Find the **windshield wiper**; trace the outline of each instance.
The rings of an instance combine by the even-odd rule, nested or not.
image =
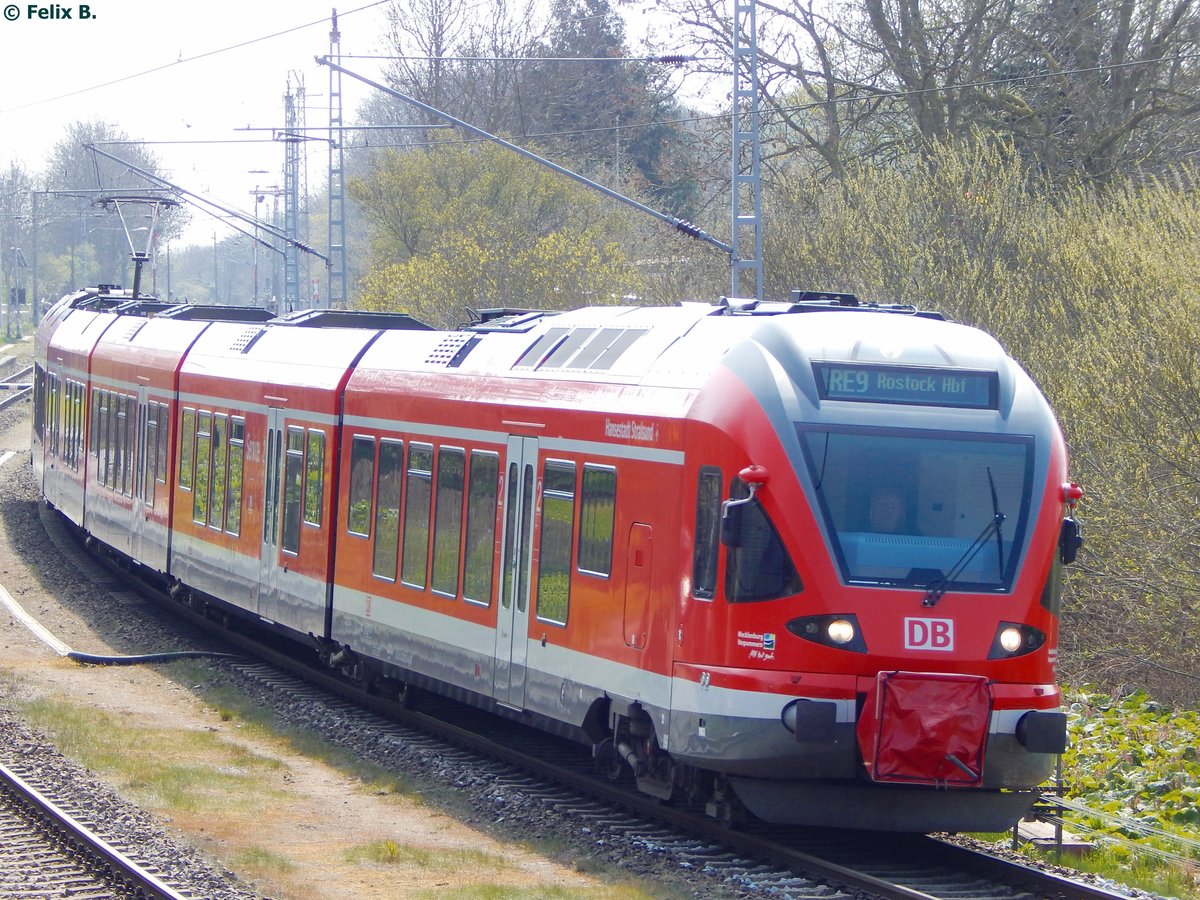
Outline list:
[[[1002,532],[1002,525],[1005,518],[999,508],[996,488],[990,466],[987,470],[993,508],[998,557],[998,573],[1003,579],[1004,569],[1004,550]]]
[[[1004,578],[1002,525],[1006,517],[999,509],[996,490],[990,467],[987,470],[994,513],[992,519],[976,538],[966,549],[959,559],[945,576],[931,583],[922,603],[924,607],[934,607],[950,588],[954,585],[961,574],[992,535],[996,534],[998,551],[999,576]]]

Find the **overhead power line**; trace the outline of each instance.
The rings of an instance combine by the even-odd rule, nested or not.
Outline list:
[[[220,48],[204,52],[188,57],[181,57],[172,62],[163,64],[141,71],[65,93],[3,108],[0,114],[27,109],[73,97],[157,73],[175,66],[193,62],[277,38],[329,22],[331,17],[324,17],[317,20]],[[385,4],[390,0],[373,0],[375,1],[340,14],[343,17]]]
[[[326,57],[317,57],[318,62],[402,101],[422,111],[441,119],[478,137],[495,143],[541,165],[551,169],[615,200],[638,210],[668,224],[682,233],[707,243],[727,253],[731,253],[733,248],[689,222],[651,208],[532,152],[423,102],[340,66]]]

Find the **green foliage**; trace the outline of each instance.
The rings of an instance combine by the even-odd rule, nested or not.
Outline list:
[[[912,169],[855,167],[837,187],[816,190],[799,180],[770,195],[767,252],[769,294],[779,295],[792,286],[850,290],[869,300],[906,302],[938,310],[994,333],[1046,392],[1064,426],[1072,456],[1072,474],[1087,491],[1080,512],[1087,542],[1065,595],[1062,670],[1068,679],[1117,687],[1129,680],[1182,703],[1200,697],[1190,637],[1200,630],[1200,534],[1195,512],[1200,502],[1200,269],[1180,263],[1200,256],[1200,197],[1170,183],[1146,182],[1097,192],[1076,187],[1053,192],[1004,146],[978,140],[968,146],[941,145]]]
[[[375,221],[374,261],[362,284],[361,307],[372,309],[401,309],[433,325],[450,326],[463,320],[464,308],[513,307],[564,308],[618,302],[623,295],[639,291],[639,278],[627,254],[610,236],[621,230],[622,218],[593,193],[497,146],[443,146],[426,151],[393,152],[383,158],[371,176],[351,183],[351,192]]]
[[[1101,811],[1165,831],[1195,832],[1200,824],[1200,762],[1196,749],[1200,742],[1200,714],[1193,710],[1173,710],[1151,700],[1148,695],[1140,691],[1119,699],[1088,689],[1068,694],[1070,745],[1063,758],[1065,781],[1072,796]],[[1118,831],[1126,837],[1139,837],[1139,830],[1130,827]]]

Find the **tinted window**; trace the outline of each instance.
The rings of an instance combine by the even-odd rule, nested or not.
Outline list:
[[[324,460],[325,432],[318,430],[309,430],[307,438],[306,457],[306,470],[304,490],[304,523],[320,527],[322,519]]]
[[[284,473],[284,499],[282,549],[294,553],[299,551],[303,474],[304,432],[302,428],[289,426],[287,430],[287,443]]]
[[[230,421],[229,443],[228,484],[226,494],[224,529],[228,532],[235,535],[240,533],[240,519],[242,506],[244,467],[244,418],[235,416]]]
[[[463,567],[463,595],[465,599],[490,604],[493,581],[493,562],[497,506],[498,454],[475,451],[471,455],[467,507],[466,544]]]
[[[580,506],[578,568],[590,574],[607,576],[611,573],[616,491],[616,470],[610,467],[585,465],[583,471]]]
[[[432,568],[432,590],[451,596],[456,595],[458,589],[459,553],[462,536],[462,514],[465,468],[464,450],[443,448],[438,452],[438,462]]]
[[[726,597],[731,602],[745,602],[769,600],[798,593],[803,589],[791,559],[776,530],[760,503],[753,502],[736,508],[740,523],[737,544],[729,548],[726,569]],[[735,477],[731,490],[732,499],[742,499],[750,494],[745,483]]]
[[[195,474],[193,508],[193,521],[199,524],[206,524],[209,504],[209,495],[211,455],[211,413],[202,411],[197,414],[195,461]]]
[[[693,580],[692,592],[695,597],[712,599],[716,588],[722,496],[720,470],[713,468],[702,468],[698,480],[694,541]]]
[[[405,488],[404,523],[401,580],[412,587],[424,588],[427,580],[427,566],[430,532],[430,510],[432,495],[432,478],[433,448],[426,444],[411,444]]]
[[[1033,439],[875,429],[802,430],[800,434],[819,504],[844,580],[852,582],[923,588],[953,575],[955,586],[988,591],[1009,588],[1028,513]],[[993,526],[998,513],[1003,517],[999,535],[984,532]]]
[[[403,466],[403,443],[391,440],[383,440],[380,447],[379,478],[376,498],[375,539],[373,558],[373,572],[376,576],[393,580],[396,576],[399,533],[399,521]]]
[[[348,520],[348,532],[366,537],[370,533],[372,491],[374,478],[375,446],[373,438],[357,436],[352,441],[350,476]]]
[[[570,577],[575,498],[575,467],[573,463],[548,460],[543,471],[542,514],[537,595],[537,614],[539,618],[562,624],[566,622],[569,604]]]

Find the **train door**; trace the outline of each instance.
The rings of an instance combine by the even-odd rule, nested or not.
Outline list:
[[[280,575],[280,537],[282,472],[284,463],[284,429],[283,424],[284,410],[270,407],[267,411],[265,452],[265,467],[263,475],[263,528],[260,559],[259,590],[257,613],[270,619],[277,607]]]
[[[495,662],[495,697],[498,702],[520,709],[524,706],[525,693],[533,514],[538,446],[537,438],[510,436],[508,440],[504,523],[501,566],[500,605],[497,616]]]
[[[131,546],[131,555],[137,560],[146,560],[145,537],[148,520],[153,510],[154,477],[152,471],[147,481],[147,457],[148,387],[144,384],[138,386],[136,409],[137,420],[135,428],[135,452],[134,459],[132,517],[130,526]]]

